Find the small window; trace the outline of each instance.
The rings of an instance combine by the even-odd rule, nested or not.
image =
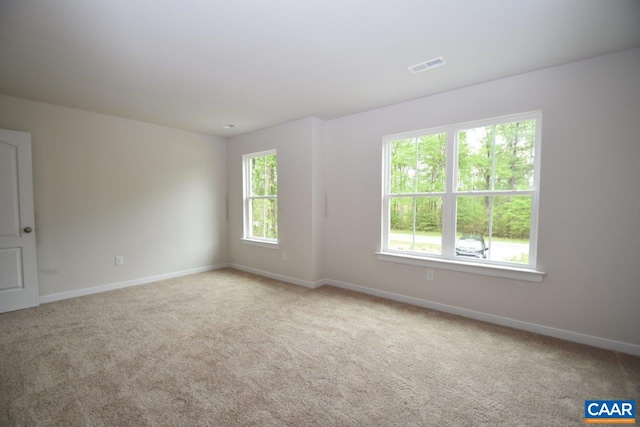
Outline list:
[[[243,156],[244,198],[244,238],[274,244],[278,242],[278,213],[277,190],[277,155],[275,150],[250,154]]]
[[[385,137],[384,145],[383,252],[404,254],[421,257],[535,268],[537,236],[537,211],[539,172],[540,114],[528,114]]]

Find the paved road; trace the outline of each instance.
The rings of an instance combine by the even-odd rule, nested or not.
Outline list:
[[[524,253],[528,253],[528,245],[523,243],[501,242],[492,242],[489,251],[489,258],[493,260],[500,260],[505,261]],[[415,240],[420,243],[424,243],[440,245],[441,241],[439,237],[433,236],[424,236],[418,235]],[[412,242],[412,236],[407,234],[391,233],[390,236],[391,240],[408,242]]]

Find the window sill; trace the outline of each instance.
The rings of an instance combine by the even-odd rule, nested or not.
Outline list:
[[[398,263],[454,271],[525,281],[538,283],[542,282],[545,273],[537,270],[522,268],[482,264],[446,259],[425,258],[417,256],[384,252],[376,252],[377,259],[381,261]]]
[[[240,239],[243,244],[260,247],[271,249],[279,249],[279,245],[280,244],[271,242],[258,240],[243,238]]]

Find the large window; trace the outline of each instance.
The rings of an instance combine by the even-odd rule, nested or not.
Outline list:
[[[277,194],[277,155],[275,150],[250,154],[243,156],[244,198],[244,238],[269,243],[277,243],[278,239],[277,220],[278,211]]]
[[[535,268],[540,138],[540,114],[536,113],[496,119],[386,137],[384,143],[383,252],[421,257]]]

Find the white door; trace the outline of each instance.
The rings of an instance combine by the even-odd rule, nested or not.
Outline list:
[[[39,304],[34,215],[31,149],[31,137],[29,133],[19,132],[0,129],[0,312],[4,312],[36,306]]]

